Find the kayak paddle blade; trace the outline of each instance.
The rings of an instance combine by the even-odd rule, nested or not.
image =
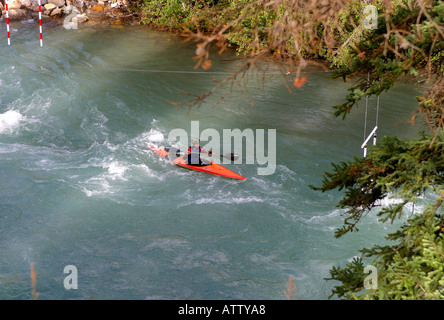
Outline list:
[[[223,155],[224,158],[229,159],[233,161],[238,159],[240,157],[236,154],[232,153],[228,154]]]

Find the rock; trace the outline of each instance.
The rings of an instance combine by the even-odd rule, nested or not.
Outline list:
[[[32,12],[30,13],[31,17],[35,20],[33,21],[38,21],[39,17],[39,13],[37,12]],[[44,23],[48,21],[48,20],[52,20],[53,19],[48,16],[49,15],[42,14],[42,22]]]
[[[45,23],[46,23],[51,20],[55,20],[51,18],[50,19],[49,15],[42,15],[42,22]]]
[[[124,25],[125,23],[126,22],[119,17],[115,17],[114,19],[111,19],[110,23],[114,25]]]
[[[93,11],[104,11],[104,8],[100,5],[97,4],[95,5],[90,9]]]
[[[72,22],[83,23],[89,20],[89,18],[87,16],[80,14],[78,15],[71,20]]]
[[[78,9],[74,6],[72,5],[68,5],[64,7],[63,8],[63,12],[65,15],[69,15],[74,12],[77,13],[79,13]]]
[[[28,7],[31,7],[32,5],[32,1],[30,0],[20,0],[21,4],[22,4],[21,8],[24,9]]]
[[[58,7],[63,7],[65,4],[65,0],[48,0],[49,5],[50,4],[53,4],[57,6]]]
[[[55,9],[56,7],[57,9],[57,5],[50,3],[46,4],[45,3],[44,7],[46,10],[50,12],[51,11]]]
[[[62,9],[60,8],[55,8],[55,9],[51,11],[50,16],[61,16],[62,14]]]
[[[58,24],[64,23],[63,17],[70,15],[70,21],[77,23],[109,23],[115,25],[125,25],[128,21],[127,17],[117,17],[113,15],[111,17],[107,16],[107,12],[109,12],[110,6],[116,9],[125,7],[129,0],[40,0],[42,7],[43,16],[53,20],[62,20]],[[25,20],[33,18],[34,20],[38,17],[39,5],[39,0],[8,0],[9,8],[9,12],[11,20],[22,20],[22,23],[32,23]],[[4,16],[4,6],[1,4],[6,0],[0,0],[0,18],[3,10]],[[53,19],[61,17],[63,19]],[[116,10],[112,10],[111,12],[116,12]]]
[[[35,6],[38,6],[39,4],[39,0],[31,0],[31,4]],[[48,3],[48,0],[41,0],[40,2],[42,6],[43,6]]]
[[[58,19],[50,18],[45,21],[42,22],[44,22],[44,26],[53,27],[55,27],[63,24],[63,19]]]
[[[33,5],[27,9],[31,10],[29,11],[35,12],[39,12],[39,6],[37,5]]]
[[[82,0],[74,0],[72,1],[72,5],[74,5],[80,12],[85,11],[83,10],[87,8],[87,7],[86,3]]]
[[[28,19],[28,15],[26,10],[20,9],[10,9],[9,12],[9,18],[12,20],[19,20]]]
[[[20,9],[22,5],[22,4],[20,0],[11,0],[9,1],[8,2],[8,8],[9,10],[14,9]]]

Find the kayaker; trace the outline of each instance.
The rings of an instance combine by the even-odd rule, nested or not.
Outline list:
[[[193,139],[192,144],[188,149],[188,150],[184,157],[187,157],[187,164],[189,165],[193,165],[198,166],[207,165],[208,163],[203,162],[200,156],[201,152],[207,153],[207,154],[211,156],[213,154],[211,150],[210,151],[206,150],[201,147],[200,146],[200,141],[197,139]]]

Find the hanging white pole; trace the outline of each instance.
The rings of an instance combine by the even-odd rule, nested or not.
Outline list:
[[[364,148],[367,143],[376,131],[378,127],[376,125],[368,136],[367,138],[361,146],[361,148]]]
[[[9,13],[8,0],[5,0],[6,17],[7,31],[7,35],[8,45],[10,45],[10,34],[9,17]]]
[[[40,39],[40,45],[42,48],[43,44],[42,29],[42,21],[41,4],[41,0],[38,1],[39,7],[39,23]]]
[[[375,134],[376,131],[378,127],[376,125],[374,128],[368,136],[364,142],[361,146],[361,148],[364,148],[364,157],[366,157],[367,149],[367,142],[372,138],[373,134]]]

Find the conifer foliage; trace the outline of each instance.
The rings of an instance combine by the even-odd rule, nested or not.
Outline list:
[[[444,293],[444,112],[444,2],[425,0],[380,0],[376,1],[346,0],[222,0],[213,2],[180,0],[144,0],[146,23],[165,23],[188,34],[189,38],[197,41],[196,58],[200,60],[197,66],[207,69],[211,67],[209,56],[210,47],[215,46],[222,52],[230,45],[236,45],[239,54],[245,54],[249,60],[231,80],[241,82],[238,78],[254,67],[261,58],[268,57],[287,63],[292,71],[296,69],[295,87],[303,89],[303,83],[312,80],[300,76],[300,71],[309,64],[323,60],[328,67],[335,69],[332,76],[346,80],[354,76],[355,81],[343,103],[334,107],[335,115],[345,118],[363,97],[376,96],[389,89],[402,78],[409,77],[424,84],[425,90],[418,98],[418,107],[409,120],[414,123],[420,115],[429,130],[417,138],[402,140],[396,137],[385,137],[369,150],[367,157],[334,164],[331,172],[326,172],[321,186],[310,186],[315,190],[325,192],[336,189],[344,191],[344,195],[337,206],[346,209],[343,226],[337,229],[335,237],[358,231],[359,223],[366,214],[377,214],[381,222],[393,222],[402,217],[409,217],[398,231],[387,235],[388,245],[361,249],[362,257],[356,258],[344,267],[332,267],[329,279],[341,282],[333,289],[332,296],[349,299],[444,299]],[[373,266],[377,268],[377,289],[365,289],[364,259],[370,258]],[[371,4],[378,8],[377,28],[364,28],[365,6]],[[209,93],[186,102],[192,105],[201,101],[228,82],[223,80]],[[382,200],[388,197],[397,197],[398,203],[383,207]],[[420,211],[411,209],[420,198],[428,203]]]
[[[387,239],[390,244],[361,250],[363,257],[373,257],[372,265],[378,269],[378,280],[377,289],[366,290],[360,295],[356,294],[364,289],[363,285],[366,275],[363,271],[364,266],[361,258],[355,259],[344,268],[332,267],[328,280],[336,280],[343,283],[335,287],[332,294],[342,298],[386,299],[444,299],[444,212],[443,208],[444,194],[444,146],[443,135],[434,136],[424,134],[418,139],[400,140],[395,137],[384,137],[377,146],[372,147],[366,158],[356,158],[352,161],[333,164],[333,171],[325,173],[322,186],[311,188],[324,192],[335,189],[346,191],[338,206],[347,209],[344,220],[344,225],[336,231],[336,237],[342,236],[349,232],[359,231],[357,225],[364,215],[376,212],[381,205],[381,200],[388,197],[395,197],[401,202],[383,207],[376,213],[381,222],[394,221],[406,214],[411,215],[412,207],[419,198],[426,198],[428,203],[423,212],[415,212],[397,232],[388,234]]]

